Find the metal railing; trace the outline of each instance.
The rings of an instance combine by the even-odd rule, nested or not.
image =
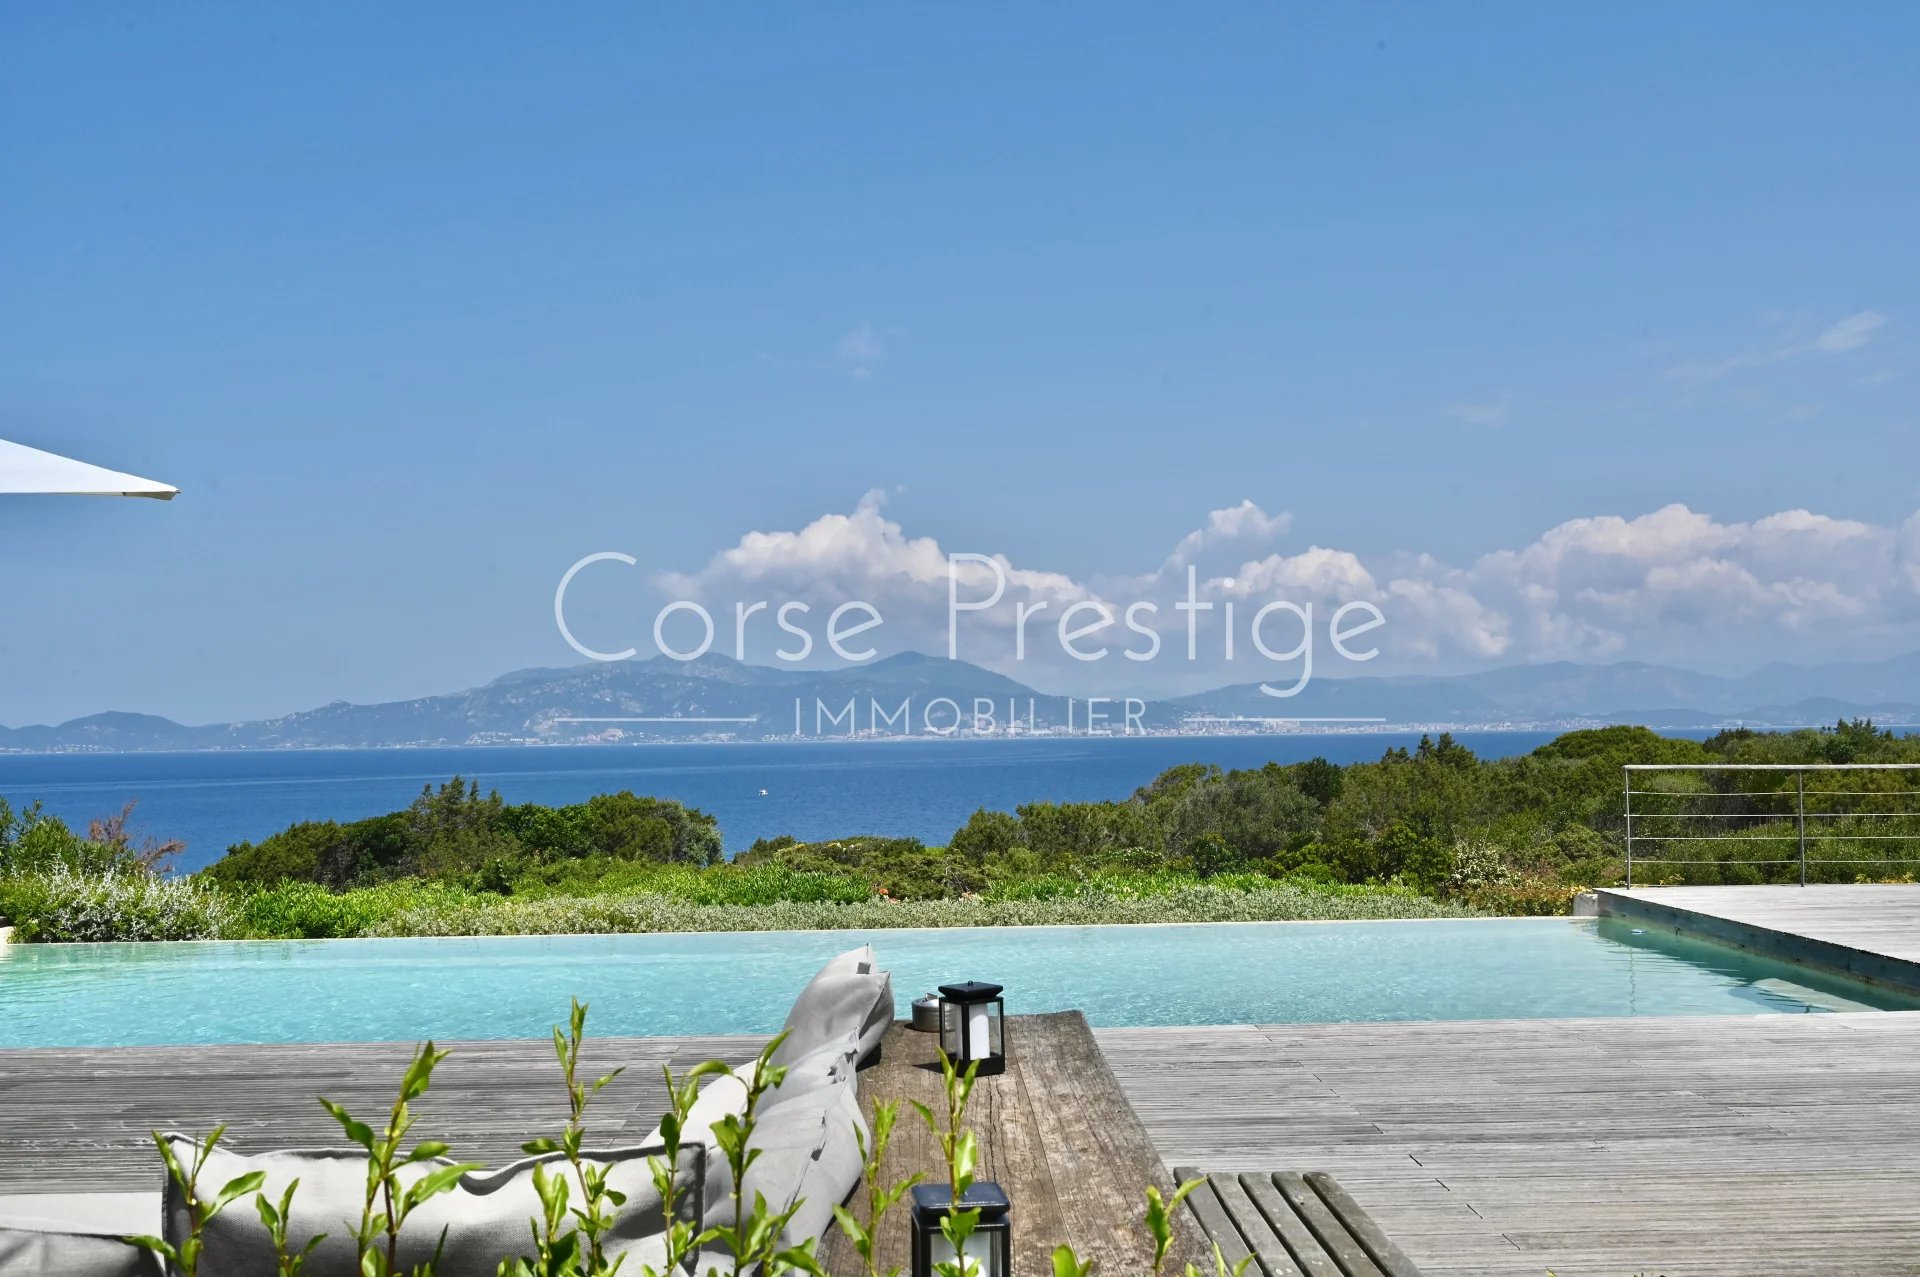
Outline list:
[[[1836,856],[1819,854],[1836,843],[1920,843],[1920,763],[1804,764],[1628,764],[1623,767],[1626,885],[1633,887],[1637,842],[1642,864],[1766,868],[1795,867],[1800,885],[1807,885],[1809,866],[1846,865],[1899,866],[1920,865],[1920,856]],[[1732,859],[1727,856],[1692,858],[1645,854],[1649,845],[1708,843],[1723,848],[1744,842],[1790,846],[1794,854],[1787,858]],[[1636,778],[1656,773],[1754,773],[1756,778],[1742,788],[1636,788]],[[1863,773],[1873,778],[1896,772],[1915,779],[1913,785],[1843,789],[1807,787],[1808,776],[1829,776],[1836,773]],[[1676,806],[1700,807],[1729,800],[1763,800],[1777,810],[1672,810]],[[1845,798],[1894,803],[1894,810],[1836,809],[1832,800]],[[1910,827],[1889,832],[1890,826],[1851,827],[1855,822],[1905,820]],[[1770,776],[1791,777],[1791,785],[1772,789],[1754,788]],[[1730,832],[1713,832],[1716,820],[1744,822]],[[1849,827],[1823,826],[1820,821],[1847,821]],[[1789,827],[1779,832],[1766,832],[1783,823]],[[1643,799],[1640,811],[1635,809],[1635,797]]]

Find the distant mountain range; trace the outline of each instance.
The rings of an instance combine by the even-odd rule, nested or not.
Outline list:
[[[1011,705],[1020,730],[1086,731],[1088,703],[1041,694],[1012,679],[969,664],[907,653],[853,668],[807,671],[748,665],[715,655],[684,663],[666,658],[518,671],[467,691],[375,705],[334,704],[263,721],[189,726],[151,715],[106,712],[54,726],[0,727],[0,750],[31,752],[373,747],[892,735],[948,728],[979,699],[993,703],[995,721],[1004,730]],[[1878,662],[1811,666],[1776,665],[1743,677],[1727,678],[1645,663],[1523,665],[1461,675],[1318,679],[1296,697],[1280,701],[1248,683],[1145,704],[1137,725],[1154,732],[1258,730],[1274,718],[1349,720],[1319,728],[1565,728],[1627,722],[1684,730],[1741,724],[1776,727],[1816,725],[1859,716],[1890,724],[1920,724],[1920,653]],[[1108,730],[1120,730],[1125,708],[1103,706]]]
[[[1381,716],[1393,724],[1522,724],[1561,728],[1594,723],[1633,722],[1655,727],[1695,728],[1737,725],[1799,726],[1829,724],[1841,718],[1870,717],[1887,723],[1920,724],[1920,652],[1884,661],[1813,666],[1775,665],[1735,679],[1635,661],[1592,666],[1568,662],[1512,666],[1461,675],[1318,679],[1291,700],[1285,712],[1303,716]],[[1276,701],[1260,692],[1257,684],[1244,684],[1183,698],[1177,703],[1217,715],[1271,715]]]

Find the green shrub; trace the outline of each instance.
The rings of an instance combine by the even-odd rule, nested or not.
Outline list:
[[[1203,886],[1219,892],[1257,892],[1275,887],[1274,881],[1265,875],[1245,872],[1219,874],[1207,879],[1189,871],[1163,870],[1152,873],[1109,871],[1078,877],[1066,875],[1043,875],[1015,880],[991,889],[983,898],[991,902],[1073,900],[1090,902],[1140,900],[1168,897]]]
[[[1211,878],[1218,874],[1241,868],[1244,862],[1240,854],[1230,847],[1220,834],[1207,832],[1194,839],[1190,846],[1188,854],[1195,872],[1202,878]]]
[[[826,842],[800,843],[786,838],[760,842],[734,859],[733,866],[747,868],[776,864],[794,870],[855,879],[865,884],[869,894],[882,894],[898,900],[940,899],[983,890],[988,880],[962,855],[950,855],[948,848],[926,847],[918,839],[859,836]]]
[[[528,867],[512,883],[509,890],[497,893],[536,899],[564,896],[659,894],[703,904],[755,904],[782,901],[857,901],[871,898],[875,892],[862,879],[848,874],[796,869],[780,863],[765,862],[722,864],[705,870],[683,865],[658,866],[596,857]]]
[[[411,936],[793,930],[821,930],[1238,921],[1335,920],[1441,917],[1474,913],[1470,906],[1442,904],[1405,888],[1275,882],[1250,878],[1188,884],[1133,894],[1084,882],[1075,894],[1038,899],[969,897],[938,901],[780,902],[753,905],[699,904],[664,895],[557,897],[539,900],[474,896],[465,900],[404,909],[371,925],[366,935]]]
[[[233,920],[232,903],[218,890],[194,879],[161,876],[138,869],[112,868],[94,873],[58,864],[48,870],[11,874],[0,883],[0,912],[13,920],[21,940],[33,942],[86,942],[213,939],[229,934]]]
[[[1283,876],[1286,880],[1304,883],[1327,885],[1341,884],[1342,880],[1335,869],[1323,861],[1317,860],[1306,860],[1296,865]]]
[[[256,843],[239,843],[204,873],[228,886],[265,888],[292,878],[344,890],[394,878],[415,876],[500,889],[530,864],[546,864],[591,857],[648,864],[714,865],[722,860],[719,829],[711,816],[671,801],[621,793],[599,795],[569,807],[507,806],[496,792],[482,794],[477,784],[458,778],[438,787],[428,785],[408,809],[349,823],[304,822]]]
[[[381,921],[403,911],[457,908],[486,897],[449,885],[403,880],[337,893],[313,883],[289,882],[239,898],[231,925],[235,936],[252,939],[318,939],[349,938],[372,934]]]
[[[48,871],[60,866],[83,872],[100,872],[111,869],[152,870],[184,847],[184,843],[148,841],[137,847],[130,827],[135,804],[131,802],[114,815],[91,822],[88,833],[84,837],[71,830],[61,819],[45,813],[37,802],[17,811],[4,798],[0,798],[0,880],[16,874]]]
[[[1618,855],[1603,855],[1596,857],[1572,861],[1561,868],[1558,875],[1561,882],[1572,886],[1587,887],[1615,886],[1624,882],[1624,861]]]
[[[1096,892],[1086,880],[1067,875],[1055,874],[1043,874],[1018,879],[993,887],[987,894],[989,898],[998,901],[1039,901],[1063,899]]]
[[[780,865],[728,866],[699,873],[683,871],[685,885],[674,893],[693,903],[749,906],[785,902],[808,903],[855,903],[872,899],[873,891],[860,879],[846,875],[814,871],[796,870]]]
[[[1008,813],[978,809],[949,840],[949,852],[977,874],[984,875],[992,865],[1020,845],[1021,826],[1018,820]]]
[[[1459,898],[1476,910],[1500,916],[1539,916],[1564,915],[1571,912],[1573,899],[1582,889],[1551,880],[1528,877],[1481,885],[1462,892]]]

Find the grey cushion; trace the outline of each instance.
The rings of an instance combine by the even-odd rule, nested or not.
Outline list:
[[[697,1141],[711,1146],[715,1143],[710,1129],[729,1115],[738,1115],[744,1112],[747,1095],[747,1082],[735,1071],[711,1077],[701,1088],[695,1102],[689,1111],[682,1135],[682,1146]],[[642,1142],[648,1146],[661,1143],[661,1128],[657,1125]]]
[[[401,1233],[398,1259],[403,1270],[428,1260],[447,1231],[437,1277],[495,1277],[501,1261],[531,1251],[530,1223],[541,1213],[532,1173],[539,1162],[568,1177],[576,1199],[579,1190],[563,1157],[555,1154],[520,1160],[493,1171],[465,1175],[454,1190],[431,1199],[411,1215]],[[306,1266],[307,1277],[350,1277],[358,1272],[352,1236],[364,1195],[366,1159],[360,1150],[275,1151],[246,1157],[220,1146],[208,1158],[199,1183],[210,1193],[236,1176],[255,1170],[266,1172],[265,1193],[276,1202],[291,1179],[299,1178],[289,1235],[296,1248],[316,1233],[328,1235]],[[665,1154],[657,1145],[586,1153],[594,1162],[612,1166],[608,1184],[628,1196],[605,1243],[609,1256],[627,1255],[623,1271],[640,1272],[643,1264],[662,1266],[664,1221],[660,1200],[652,1185],[647,1156]],[[273,1271],[271,1244],[250,1199],[235,1202],[206,1225],[200,1277],[252,1277]],[[683,1148],[680,1174],[682,1218],[699,1224],[702,1150]],[[172,1243],[186,1236],[189,1223],[181,1196],[170,1187],[164,1202],[164,1235]],[[197,1145],[185,1136],[169,1136],[183,1164],[196,1155]],[[402,1172],[404,1182],[420,1176],[435,1163],[423,1163]]]
[[[129,1234],[158,1235],[161,1231],[161,1185],[156,1181],[149,1192],[72,1191],[13,1193],[0,1193],[0,1228],[119,1237]]]
[[[836,1042],[851,1030],[858,1035],[862,1060],[874,1053],[895,1016],[894,997],[889,973],[878,969],[871,946],[863,946],[830,960],[813,978],[794,1004],[783,1026],[788,1033],[773,1057],[775,1063],[790,1065],[822,1046]]]
[[[42,1277],[164,1277],[164,1265],[158,1258],[115,1237],[0,1227],[0,1274]]]
[[[763,1114],[772,1108],[824,1088],[853,1083],[862,1053],[859,1031],[849,1030],[836,1040],[824,1043],[786,1065],[787,1071],[780,1084],[762,1098],[759,1112]]]
[[[820,1046],[789,1065],[780,1085],[767,1092],[760,1101],[759,1113],[763,1115],[769,1108],[826,1086],[844,1084],[853,1080],[860,1049],[858,1035],[851,1030],[837,1041]],[[743,1114],[753,1065],[749,1063],[707,1080],[689,1111],[683,1132],[683,1144],[699,1141],[711,1146],[715,1144],[711,1128],[729,1115]],[[661,1142],[661,1128],[657,1124],[644,1140],[647,1145]]]
[[[777,1214],[798,1200],[801,1204],[782,1236],[785,1245],[796,1245],[808,1238],[823,1238],[832,1225],[832,1207],[843,1203],[858,1183],[863,1170],[858,1141],[868,1134],[854,1085],[825,1085],[760,1111],[750,1146],[762,1152],[748,1169],[743,1197],[750,1211],[756,1191],[765,1196],[769,1209]],[[731,1173],[723,1160],[709,1165],[706,1224],[724,1226],[734,1222]]]

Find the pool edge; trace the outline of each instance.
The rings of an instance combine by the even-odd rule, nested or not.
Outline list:
[[[1650,898],[1659,888],[1644,888],[1631,892],[1613,888],[1598,890],[1598,916],[1650,923],[1686,935],[1704,938],[1747,952],[1891,990],[1920,998],[1920,964],[1836,942],[1666,903]]]

